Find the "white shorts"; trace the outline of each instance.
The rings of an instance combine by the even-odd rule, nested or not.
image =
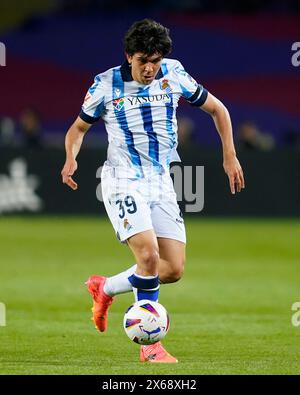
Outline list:
[[[180,209],[177,203],[176,194],[174,190],[173,183],[169,173],[162,175],[153,175],[143,178],[125,178],[115,177],[114,168],[104,164],[101,176],[101,182],[103,201],[108,215],[118,238],[121,242],[125,242],[129,237],[144,231],[153,229],[157,237],[169,238],[186,243],[186,236],[184,223]]]

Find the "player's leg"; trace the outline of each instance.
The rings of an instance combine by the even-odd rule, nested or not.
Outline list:
[[[173,185],[168,178],[163,183],[164,192],[163,195],[164,199],[152,207],[151,212],[151,220],[145,223],[145,219],[149,218],[149,207],[139,200],[139,197],[135,198],[138,203],[139,208],[135,214],[120,220],[119,214],[116,210],[117,206],[112,203],[110,189],[111,191],[114,181],[110,176],[108,181],[104,178],[102,183],[104,202],[109,217],[119,238],[124,241],[130,232],[135,233],[140,226],[140,230],[151,228],[153,223],[154,225],[156,234],[159,238],[159,248],[161,252],[159,268],[159,273],[160,283],[166,283],[173,282],[180,277],[183,270],[185,255],[185,229],[182,217],[176,201],[176,196],[173,189]],[[104,293],[111,297],[120,294],[132,291],[132,285],[129,279],[136,271],[136,264],[128,269],[106,279],[103,288]],[[136,195],[131,190],[130,195]],[[153,189],[158,189],[155,184]],[[144,213],[141,218],[140,212]],[[125,221],[127,226],[124,227]],[[130,203],[133,203],[131,198]]]
[[[184,271],[185,257],[185,243],[181,242],[177,240],[159,237],[158,239],[159,255],[158,273],[160,284],[172,283],[178,281],[182,276]],[[133,289],[132,285],[129,279],[134,273],[141,274],[137,270],[137,266],[136,264],[128,269],[114,276],[107,278],[104,287],[104,291],[107,295],[112,296],[132,291]],[[146,254],[144,250],[142,254]]]
[[[167,282],[175,282],[180,278],[183,272],[185,257],[185,244],[186,240],[184,223],[176,200],[176,197],[171,180],[167,177],[159,180],[158,184],[154,182],[153,185],[154,196],[156,191],[161,194],[161,198],[153,201],[151,205],[151,221],[158,241],[159,253],[158,273],[162,283]],[[142,362],[161,363],[174,363],[178,362],[176,358],[169,354],[164,348],[160,342],[153,345],[145,346],[141,346],[140,353],[140,359]]]
[[[106,278],[102,276],[93,275],[88,279],[87,283],[89,291],[93,296],[94,303],[93,306],[93,319],[97,328],[102,332],[106,330],[107,324],[107,316],[108,310],[113,300],[112,296],[121,290],[123,294],[125,289],[129,291],[134,291],[136,301],[144,299],[157,301],[159,290],[158,270],[159,258],[159,249],[157,240],[153,230],[146,230],[130,237],[127,242],[133,253],[137,264],[126,271],[112,277]]]
[[[102,174],[102,192],[104,204],[109,218],[120,241],[124,242],[136,235],[152,229],[151,214],[147,202],[144,198],[143,194],[138,191],[139,184],[145,182],[142,180],[138,182],[125,179],[115,179],[110,169],[107,166]],[[123,272],[108,278],[101,276],[94,275],[89,278],[87,282],[88,289],[93,298],[93,319],[97,328],[102,332],[106,330],[107,316],[108,310],[113,300],[113,296],[117,294],[132,291],[133,287],[137,289],[142,281],[138,279],[139,273],[147,273],[147,268],[151,267],[151,262],[155,262],[157,271],[157,263],[158,257],[154,255],[158,248],[157,241],[152,232],[152,238],[149,243],[144,241],[144,236],[133,238],[131,243],[137,251],[137,255],[141,255],[140,260],[141,263],[138,272],[136,273],[137,266],[135,265]],[[151,289],[156,288],[157,278],[151,281]],[[149,247],[142,249],[138,246],[144,243]],[[145,187],[142,184],[141,191]]]
[[[178,281],[182,276],[184,271],[185,259],[185,243],[177,240],[167,238],[163,238],[159,237],[158,240],[160,260],[159,261],[159,267],[158,271],[159,275],[159,279],[161,284],[172,283]]]
[[[106,278],[105,284],[103,289],[106,294],[110,296],[114,296],[120,294],[131,292],[133,291],[132,285],[129,280],[129,278],[132,274],[136,272],[137,267],[136,263],[124,271],[112,276]]]
[[[159,260],[159,248],[156,236],[153,230],[147,230],[130,237],[127,242],[134,255],[137,264],[136,271],[128,279],[132,285],[136,300],[146,299],[156,301],[158,300],[159,288],[158,270]]]
[[[149,230],[135,235],[128,239],[128,244],[133,253],[137,263],[137,267],[136,272],[128,279],[132,284],[135,295],[137,300],[141,300],[145,299],[149,300],[158,301],[159,289],[158,269],[161,262],[159,254],[159,245],[155,234],[153,230]],[[161,363],[178,363],[177,359],[167,352],[160,342],[146,346],[141,346],[140,351],[140,362]],[[170,255],[165,255],[165,259],[162,261],[163,266],[167,263],[166,259],[171,259]],[[166,273],[171,279],[171,274],[163,267]],[[164,243],[163,248],[163,252],[166,245]]]
[[[163,181],[163,197],[168,198],[167,203],[163,201],[151,209],[151,218],[149,209],[138,192],[138,188],[131,187],[137,183],[130,184],[118,183],[110,173],[108,168],[102,177],[102,189],[105,207],[114,228],[120,240],[126,242],[126,239],[140,230],[148,229],[152,229],[152,220],[155,224],[155,230],[158,235],[167,234],[172,240],[161,241],[159,248],[162,252],[159,267],[159,277],[161,283],[175,282],[174,277],[180,275],[184,262],[184,247],[183,243],[177,242],[176,238],[185,242],[185,231],[182,218],[179,216],[180,211],[177,204],[172,182],[167,177]],[[128,269],[111,277],[104,278],[103,290],[106,295],[112,297],[116,295],[132,291],[132,285],[129,279],[136,271],[136,264]],[[130,196],[126,203],[132,204],[132,208],[136,207],[136,212],[129,215],[123,216],[125,207],[122,203],[123,199],[115,198],[115,191],[118,186],[124,196]],[[160,191],[160,186],[154,181],[152,190]],[[115,200],[119,204],[114,204]],[[103,281],[98,275],[99,280]],[[143,190],[146,187],[142,185]],[[118,211],[121,206],[121,212]]]
[[[159,267],[159,277],[161,283],[170,283],[178,281],[181,277],[184,271],[186,238],[185,227],[182,214],[177,202],[176,196],[171,178],[165,175],[160,184],[161,198],[160,200],[153,203],[151,211],[151,218],[154,230],[158,240],[160,258]]]
[[[160,284],[164,284],[176,282],[182,277],[184,269],[185,259],[185,243],[175,240],[161,237],[157,238],[159,249],[159,259],[158,272]],[[107,278],[103,289],[106,294],[110,296],[114,296],[120,294],[130,292],[133,290],[131,283],[128,278],[136,272],[137,266],[136,264],[126,270],[113,276]]]

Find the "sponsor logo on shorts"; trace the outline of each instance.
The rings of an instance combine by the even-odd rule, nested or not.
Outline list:
[[[180,219],[176,218],[176,222],[177,222],[181,224],[185,223],[184,222],[183,219]]]
[[[128,231],[132,229],[134,227],[129,223],[128,219],[125,218],[124,221],[123,226],[124,224],[124,228]]]

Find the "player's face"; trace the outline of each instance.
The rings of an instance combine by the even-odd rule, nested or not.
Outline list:
[[[127,59],[131,67],[132,78],[136,81],[143,84],[147,85],[151,83],[155,78],[160,68],[161,62],[163,57],[158,53],[152,55],[148,55],[141,53],[135,53],[133,56],[127,55]]]

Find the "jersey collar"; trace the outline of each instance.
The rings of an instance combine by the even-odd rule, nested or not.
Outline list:
[[[128,82],[133,81],[133,79],[131,73],[131,69],[127,60],[125,60],[121,67],[121,75],[124,82]],[[155,78],[157,80],[163,77],[163,74],[161,68],[160,68]]]

